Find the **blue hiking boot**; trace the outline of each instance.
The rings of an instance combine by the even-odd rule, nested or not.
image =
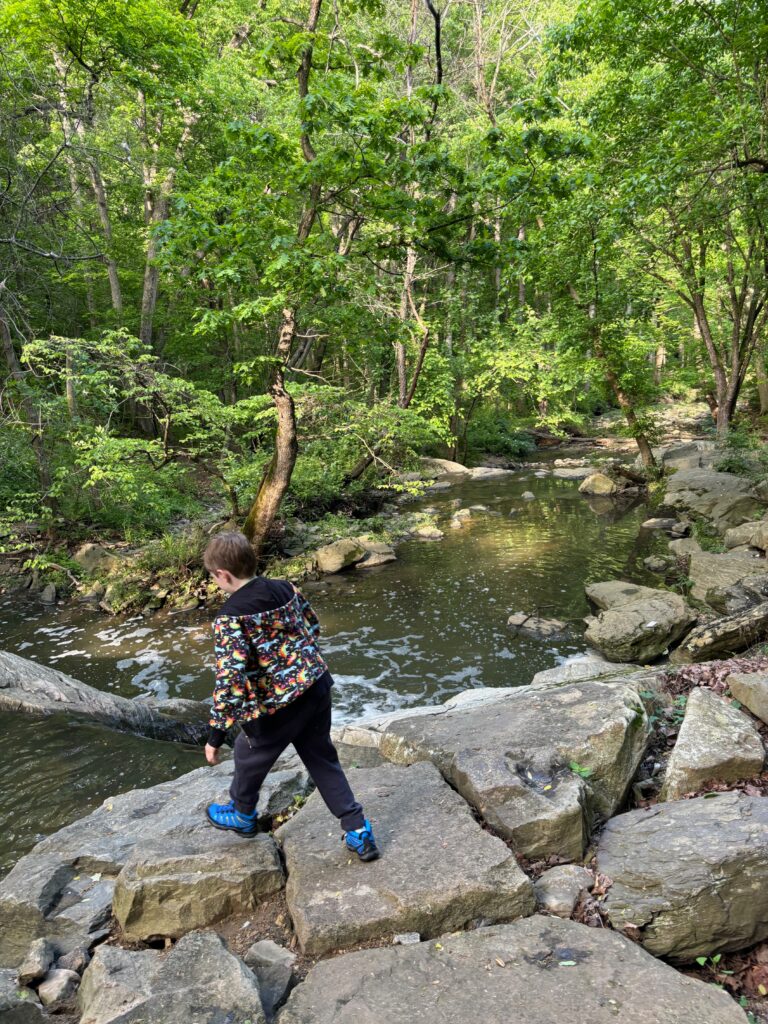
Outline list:
[[[363,829],[346,831],[343,836],[347,849],[357,854],[361,861],[372,861],[379,858],[380,852],[376,845],[372,827],[369,821],[365,819]]]
[[[222,830],[235,832],[240,835],[248,837],[255,836],[258,832],[258,814],[256,809],[250,815],[237,811],[233,801],[226,804],[211,803],[206,809],[206,815],[210,823],[215,827]]]

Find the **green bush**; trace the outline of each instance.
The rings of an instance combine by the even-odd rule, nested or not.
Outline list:
[[[483,454],[499,455],[514,458],[520,458],[531,454],[535,449],[535,442],[530,435],[516,429],[508,422],[498,417],[498,413],[492,410],[487,410],[471,420],[467,432],[467,452],[478,455]]]

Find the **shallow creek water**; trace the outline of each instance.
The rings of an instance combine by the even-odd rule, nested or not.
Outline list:
[[[524,685],[537,672],[585,649],[580,618],[588,612],[583,584],[619,576],[648,583],[641,565],[652,540],[638,529],[647,512],[642,504],[621,513],[605,501],[591,503],[578,493],[578,481],[536,477],[528,472],[490,481],[461,484],[425,497],[407,508],[435,506],[446,537],[440,542],[409,541],[398,546],[398,561],[377,569],[346,572],[307,589],[324,628],[324,652],[336,679],[335,720],[339,722],[400,708],[440,702],[469,687]],[[154,784],[201,765],[203,752],[55,719],[41,721],[0,713],[0,876],[38,839],[92,809],[111,793]],[[41,612],[39,606],[20,608],[15,598],[0,604],[0,648],[49,664],[94,686],[131,696],[150,691],[163,695],[205,698],[211,694],[210,612],[179,616],[112,618],[73,607]],[[511,637],[505,621],[514,610],[573,620],[572,635],[557,641]],[[463,506],[486,505],[488,512],[473,512],[471,523],[456,531],[446,525],[457,498]],[[536,493],[534,502],[520,499],[526,489]]]

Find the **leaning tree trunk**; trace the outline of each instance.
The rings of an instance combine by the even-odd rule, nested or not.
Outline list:
[[[258,555],[261,551],[289,486],[298,453],[297,428],[294,402],[285,387],[285,372],[290,363],[296,331],[296,312],[294,306],[287,306],[283,311],[276,354],[277,361],[269,390],[277,412],[277,423],[274,452],[260,483],[259,490],[244,523],[243,531],[251,542]],[[321,196],[321,186],[315,183],[310,186],[308,201],[302,212],[297,234],[298,246],[303,245],[309,236],[316,218]],[[314,44],[311,40],[304,51],[297,75],[299,100],[303,102],[307,95],[312,64]],[[322,0],[311,0],[305,33],[313,40],[321,12]],[[313,162],[316,157],[309,135],[303,130],[301,137],[302,153],[307,164]]]
[[[759,410],[761,415],[768,412],[768,372],[766,369],[765,354],[761,351],[757,351],[755,355],[755,368],[759,401]]]

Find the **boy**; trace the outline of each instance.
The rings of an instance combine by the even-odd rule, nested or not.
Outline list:
[[[352,792],[330,738],[332,677],[318,649],[319,623],[307,600],[291,583],[256,576],[256,557],[247,537],[235,530],[214,535],[204,553],[204,564],[218,586],[229,596],[214,622],[216,680],[206,757],[209,764],[219,764],[219,750],[228,729],[238,722],[241,730],[234,744],[235,771],[230,789],[231,803],[208,805],[206,812],[209,822],[216,827],[250,837],[257,833],[257,800],[262,782],[278,757],[292,743],[332,814],[339,818],[347,847],[365,862],[380,856],[370,824]]]

